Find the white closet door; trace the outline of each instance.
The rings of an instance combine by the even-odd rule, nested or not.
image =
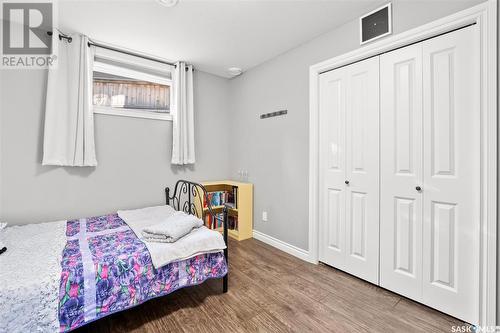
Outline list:
[[[422,187],[422,44],[416,44],[384,54],[380,57],[381,107],[381,150],[380,243],[380,285],[410,298],[421,300],[422,294],[422,192],[416,187]]]
[[[374,283],[378,283],[378,265],[379,195],[378,190],[379,168],[379,134],[378,130],[379,116],[379,69],[378,56],[358,63],[340,68],[320,75],[320,211],[320,260],[326,263]]]
[[[345,269],[345,177],[345,110],[346,104],[345,97],[347,86],[347,71],[346,67],[320,75],[319,107],[320,111],[320,136],[319,155],[320,181],[319,206],[320,212],[319,235],[319,256],[321,261],[341,269]]]
[[[346,94],[346,182],[346,227],[346,271],[373,283],[378,284],[379,246],[379,107],[379,57],[374,57],[348,66],[348,80],[349,84]]]
[[[478,324],[479,273],[480,183],[480,61],[478,29],[476,25],[423,42],[423,101],[424,147],[423,224],[423,302],[442,311],[474,324]]]

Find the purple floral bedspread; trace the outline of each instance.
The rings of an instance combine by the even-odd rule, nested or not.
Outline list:
[[[168,294],[180,288],[195,285],[211,278],[220,278],[227,274],[226,261],[222,252],[201,255],[185,260],[169,264],[157,270],[153,267],[150,254],[144,244],[117,214],[111,215],[68,221],[66,234],[67,242],[63,252],[59,299],[59,319],[61,332],[69,331],[110,314],[130,308],[156,297]]]

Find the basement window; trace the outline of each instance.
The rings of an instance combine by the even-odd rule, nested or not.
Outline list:
[[[171,76],[172,70],[171,66],[144,59],[107,50],[99,50],[94,61],[93,76],[93,101],[94,113],[141,118],[165,120],[171,120],[172,83]]]

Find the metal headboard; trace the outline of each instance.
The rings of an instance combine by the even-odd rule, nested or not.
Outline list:
[[[224,254],[228,264],[228,229],[227,222],[228,210],[225,205],[223,209],[223,218],[221,219],[217,217],[212,208],[211,202],[208,199],[208,194],[206,188],[201,184],[185,180],[178,180],[176,183],[171,196],[171,191],[169,187],[165,187],[166,203],[178,211],[182,211],[188,214],[194,215],[201,219],[205,222],[206,214],[210,214],[214,219],[222,222],[223,230],[223,236],[226,247]],[[228,283],[228,274],[223,279],[223,291],[227,293]],[[206,207],[204,207],[204,202],[206,202]]]

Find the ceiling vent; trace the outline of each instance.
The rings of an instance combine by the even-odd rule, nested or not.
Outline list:
[[[392,33],[391,6],[391,2],[365,15],[360,18],[360,44],[364,44],[390,34]]]

